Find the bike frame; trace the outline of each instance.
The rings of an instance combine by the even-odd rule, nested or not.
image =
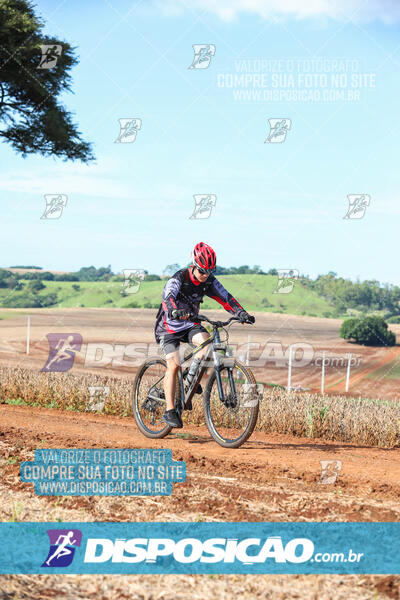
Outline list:
[[[213,332],[209,338],[199,345],[185,358],[184,363],[191,359],[201,350],[206,346],[210,346],[200,362],[197,374],[186,393],[185,391],[182,367],[182,365],[179,365],[178,374],[178,379],[180,394],[176,408],[182,413],[186,404],[193,396],[197,387],[205,372],[211,365],[207,364],[210,353],[212,353],[213,361],[213,366],[215,370],[218,392],[222,403],[225,400],[222,386],[221,373],[221,368],[228,367],[228,376],[232,395],[236,395],[236,390],[232,370],[235,362],[234,358],[226,357],[227,348],[225,342],[221,342],[219,329],[223,326],[219,323],[217,324],[212,324]],[[155,387],[165,377],[163,376],[151,387]],[[217,351],[222,351],[224,356],[219,355]],[[229,320],[237,320],[233,318]]]
[[[189,361],[193,357],[202,349],[207,346],[210,346],[199,364],[197,376],[194,378],[185,396],[183,375],[181,364],[179,367],[178,375],[180,390],[180,412],[182,412],[186,404],[193,396],[197,387],[203,376],[206,369],[211,366],[208,362],[210,353],[212,353],[213,361],[213,366],[215,370],[218,391],[221,402],[225,401],[221,377],[221,369],[228,366],[228,376],[232,395],[236,395],[236,391],[232,369],[235,362],[234,358],[226,357],[227,348],[225,342],[221,342],[219,329],[223,326],[219,323],[217,324],[212,324],[213,332],[208,339],[198,346],[185,358],[185,362]],[[217,351],[224,352],[222,357]],[[229,320],[236,320],[234,318]]]

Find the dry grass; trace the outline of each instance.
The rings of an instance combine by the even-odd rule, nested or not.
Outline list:
[[[274,389],[265,389],[260,404],[260,414],[256,430],[291,434],[297,436],[346,442],[379,447],[400,447],[400,403],[396,401],[360,399],[337,396],[327,396]],[[130,415],[133,386],[132,380],[94,375],[75,375],[67,373],[44,373],[18,367],[16,368],[0,368],[0,397],[2,402],[10,401],[35,406],[51,407],[66,410],[88,411],[90,397],[89,386],[109,386],[110,392],[102,413],[121,416]],[[188,424],[201,425],[205,423],[201,400],[194,402],[194,410],[183,415]]]
[[[399,578],[394,576],[317,575],[147,575],[21,575],[0,577],[1,587],[0,600],[41,600],[49,598],[62,598],[66,600],[189,600],[205,600],[213,597],[222,600],[241,599],[251,600],[256,599],[287,600],[293,599],[324,600],[374,600],[392,598],[399,598],[395,587],[399,585]]]
[[[45,373],[19,367],[0,368],[0,396],[2,403],[9,399],[15,401],[19,400],[28,405],[66,410],[89,411],[90,395],[89,386],[107,386],[111,389],[102,413],[124,416],[131,414],[131,398],[133,386],[131,380],[90,374],[84,375],[76,375],[68,373]]]

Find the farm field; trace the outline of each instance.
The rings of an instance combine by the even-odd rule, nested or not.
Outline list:
[[[229,343],[238,356],[246,361],[247,343],[251,344],[249,356],[250,364],[259,382],[286,385],[288,374],[288,346],[293,343],[298,345],[292,371],[291,386],[321,391],[321,362],[324,351],[329,361],[325,368],[325,393],[344,393],[345,389],[348,352],[352,354],[352,362],[349,395],[376,398],[399,398],[400,372],[400,348],[396,346],[391,348],[367,347],[347,342],[339,337],[340,319],[315,318],[303,316],[255,312],[257,322],[252,326],[234,324],[230,329]],[[160,351],[153,334],[156,309],[68,308],[64,309],[2,309],[7,318],[0,320],[0,360],[4,366],[19,365],[37,370],[42,369],[47,359],[49,347],[46,335],[50,333],[79,333],[82,337],[82,349],[76,354],[71,373],[78,372],[104,373],[133,378],[137,367],[143,362],[145,354],[152,355]],[[88,344],[92,344],[90,358],[95,359],[93,344],[106,344],[102,359],[94,366],[93,360],[88,361]],[[26,325],[28,312],[31,317],[30,354],[26,355]],[[213,318],[223,318],[227,313],[221,310],[207,310],[206,314]],[[399,336],[400,325],[390,325],[391,329]],[[135,344],[134,349],[125,355],[125,347],[130,344]]]

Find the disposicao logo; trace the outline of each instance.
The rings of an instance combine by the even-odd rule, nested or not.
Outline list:
[[[256,538],[246,538],[240,541],[232,538],[210,538],[203,541],[196,538],[185,538],[178,541],[168,538],[120,538],[115,540],[100,538],[91,538],[87,540],[84,563],[104,563],[112,559],[112,563],[157,563],[158,557],[162,563],[169,556],[169,560],[187,564],[196,562],[205,563],[233,563],[237,561],[246,564],[263,563],[269,558],[278,563],[304,563],[312,557],[314,550],[314,543],[308,538],[296,538],[291,540],[284,546],[280,536],[273,536],[266,539]]]
[[[76,548],[80,546],[82,538],[82,532],[77,529],[54,529],[46,531],[49,537],[50,547],[47,557],[41,567],[67,567],[72,563]]]

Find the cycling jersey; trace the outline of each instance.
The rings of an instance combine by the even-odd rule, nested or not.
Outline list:
[[[210,274],[205,282],[196,281],[192,273],[192,267],[188,267],[177,271],[167,282],[164,287],[162,294],[162,300],[156,318],[156,322],[154,330],[157,343],[159,343],[161,336],[167,333],[179,333],[194,326],[196,323],[178,319],[174,320],[171,316],[172,309],[185,309],[190,313],[196,315],[199,313],[200,304],[203,300],[204,295],[211,297],[222,305],[226,310],[232,314],[238,314],[243,308],[237,301],[223,286],[214,275]]]

